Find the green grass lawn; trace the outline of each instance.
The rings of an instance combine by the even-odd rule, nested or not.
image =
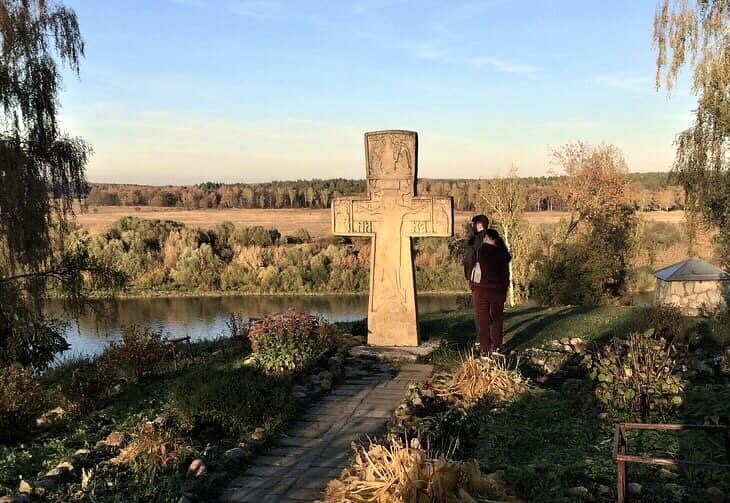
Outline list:
[[[511,402],[492,404],[470,410],[464,428],[472,436],[460,456],[477,458],[486,472],[502,471],[507,481],[526,501],[580,501],[569,493],[570,488],[583,485],[600,501],[614,501],[616,478],[612,452],[615,423],[622,421],[636,421],[682,423],[725,422],[730,418],[730,376],[726,374],[690,378],[682,407],[669,413],[653,413],[645,419],[631,413],[605,413],[605,409],[595,398],[592,383],[581,370],[572,365],[562,377],[537,386],[537,392],[524,395]],[[506,347],[514,354],[520,354],[531,348],[552,348],[551,341],[576,337],[602,345],[614,337],[625,337],[641,324],[646,312],[640,308],[619,306],[543,308],[529,305],[508,310],[505,323]],[[721,470],[681,468],[669,474],[654,466],[629,465],[628,481],[642,483],[642,497],[633,501],[652,502],[672,501],[664,487],[668,482],[684,486],[683,501],[707,501],[706,487],[716,486],[730,495],[730,474]],[[728,463],[724,440],[701,433],[658,433],[646,432],[631,436],[631,452],[723,463]],[[476,338],[471,308],[466,307],[457,311],[425,315],[420,319],[423,338],[440,337],[449,344],[446,350],[443,345],[435,354],[436,363],[446,370],[456,362],[457,349],[470,347]],[[721,325],[692,321],[689,339],[700,340],[699,349],[714,354],[727,343]],[[682,351],[682,357],[693,354],[698,348]],[[535,369],[525,367],[526,374]]]
[[[618,336],[626,335],[634,322],[638,309],[630,306],[559,307],[518,306],[506,310],[504,331],[506,347],[511,350],[520,350],[529,347],[539,347],[550,341],[568,337],[578,337],[599,342]],[[426,314],[420,317],[420,331],[423,339],[439,337],[457,346],[467,346],[476,340],[473,311],[470,306],[459,310]]]

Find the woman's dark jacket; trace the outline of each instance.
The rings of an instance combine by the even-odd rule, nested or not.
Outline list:
[[[481,231],[471,236],[468,240],[465,255],[463,262],[465,279],[470,281],[471,272],[475,265],[477,252],[483,241],[485,231]]]
[[[479,248],[476,255],[481,269],[481,282],[471,284],[476,287],[507,291],[510,279],[509,264],[511,257],[508,251],[502,248],[489,244],[483,243]]]

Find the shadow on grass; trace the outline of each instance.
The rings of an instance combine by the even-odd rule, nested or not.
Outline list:
[[[508,482],[528,501],[581,501],[578,496],[571,495],[570,489],[584,487],[597,502],[616,501],[616,469],[612,456],[614,429],[618,422],[660,422],[696,424],[730,421],[730,384],[727,379],[692,387],[685,395],[685,403],[679,410],[663,415],[654,412],[645,418],[633,413],[607,415],[595,398],[593,385],[579,364],[580,355],[574,353],[553,371],[542,389],[502,404],[488,402],[468,410],[465,417],[448,410],[438,411],[431,424],[444,423],[437,445],[448,445],[459,435],[462,447],[457,455],[463,458],[477,458],[485,472],[503,471]],[[635,307],[601,306],[597,307],[577,307],[516,309],[507,313],[506,332],[510,347],[519,351],[566,337],[580,337],[599,351],[615,337],[626,337],[641,318],[641,309]],[[629,500],[634,502],[709,501],[706,489],[713,486],[730,495],[730,471],[695,467],[664,470],[659,466],[630,464],[627,472],[628,482],[638,482],[643,486],[642,495]],[[663,433],[641,432],[630,437],[630,452],[672,458],[727,463],[724,438],[697,432]],[[452,347],[468,347],[475,337],[470,310],[452,314],[448,320],[424,320],[424,329],[443,331]]]

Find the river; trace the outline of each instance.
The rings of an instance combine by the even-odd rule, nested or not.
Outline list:
[[[116,299],[97,302],[97,312],[90,311],[76,320],[66,318],[62,304],[53,300],[47,307],[48,314],[64,319],[69,323],[64,333],[71,348],[60,356],[61,360],[74,356],[100,354],[111,341],[119,339],[121,327],[133,324],[145,325],[162,331],[165,337],[190,336],[192,340],[210,339],[227,336],[226,321],[229,313],[236,312],[246,317],[257,317],[294,308],[322,316],[331,322],[352,321],[365,318],[367,310],[367,296],[274,296],[143,298]],[[418,300],[418,309],[420,313],[443,311],[457,309],[460,298],[468,298],[460,295],[419,295]]]

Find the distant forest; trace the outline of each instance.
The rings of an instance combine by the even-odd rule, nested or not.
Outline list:
[[[256,183],[241,183],[229,184],[209,182],[190,186],[152,186],[92,183],[86,202],[93,206],[145,206],[176,207],[188,209],[245,208],[267,209],[298,208],[320,209],[329,207],[332,199],[340,196],[361,194],[365,192],[365,180],[355,180],[338,178]],[[672,183],[668,172],[630,173],[630,197],[636,209],[644,211],[660,210],[669,211],[684,208],[684,193],[681,187]],[[419,195],[440,195],[453,196],[456,210],[472,211],[478,206],[481,190],[487,179],[420,179],[417,188]],[[566,207],[562,189],[565,179],[561,176],[545,177],[527,177],[519,179],[526,185],[526,211],[562,211]]]

